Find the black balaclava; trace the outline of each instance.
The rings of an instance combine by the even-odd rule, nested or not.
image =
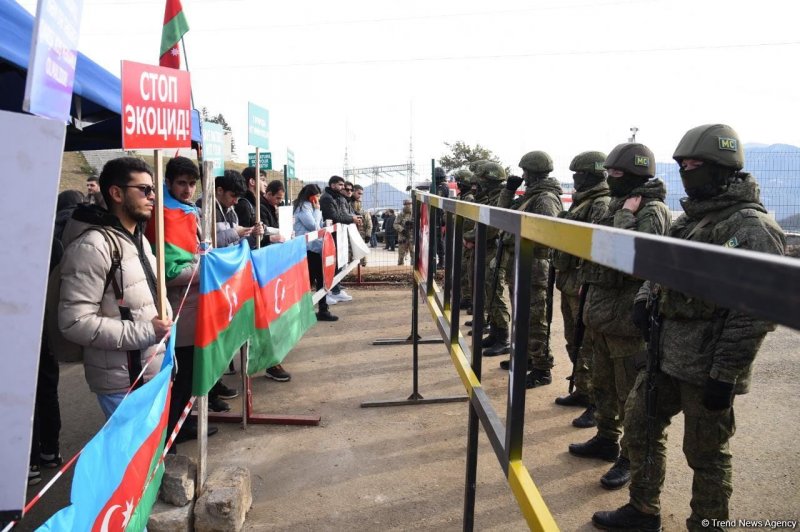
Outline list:
[[[573,174],[573,181],[576,191],[581,192],[589,189],[595,186],[604,180],[604,176],[585,172],[577,172]]]
[[[692,170],[688,170],[680,169],[680,175],[686,194],[690,199],[699,200],[706,200],[718,195],[726,190],[731,178],[735,174],[735,170],[708,162],[704,162],[704,164]]]
[[[626,172],[620,177],[612,177],[610,174],[607,179],[611,195],[615,197],[623,197],[628,195],[636,188],[641,186],[648,181],[648,177],[640,176]]]

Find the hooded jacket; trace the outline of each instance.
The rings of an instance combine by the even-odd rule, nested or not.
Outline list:
[[[156,283],[155,275],[156,263],[150,247],[139,226],[132,235],[121,224],[117,217],[96,206],[80,206],[65,228],[62,238],[66,248],[61,264],[61,286],[58,316],[59,328],[66,339],[82,346],[85,375],[91,391],[98,394],[123,393],[131,386],[128,371],[128,351],[140,350],[143,368],[150,356],[155,355],[144,375],[145,381],[151,379],[160,369],[164,348],[158,349],[155,333],[151,320],[158,314],[155,303]],[[98,231],[85,231],[92,226],[103,227],[118,244],[122,255],[121,265],[115,276],[123,292],[124,302],[131,310],[133,321],[121,320],[119,305],[112,286],[105,287],[106,277],[111,268],[111,249],[104,236]]]
[[[331,220],[335,223],[351,224],[355,221],[347,198],[337,191],[330,187],[326,187],[319,201],[323,220]]]
[[[631,308],[642,281],[632,276],[595,263],[585,263],[581,269],[581,281],[590,284],[584,311],[584,322],[586,326],[607,335],[622,336],[641,338],[641,333],[634,324],[631,318]],[[666,187],[661,179],[655,178],[632,190],[628,195],[621,197],[611,197],[606,215],[597,224],[601,225],[656,235],[666,235],[669,229],[672,215],[664,201],[666,194]],[[635,213],[622,207],[626,200],[634,196],[642,196],[640,207]]]
[[[576,191],[572,195],[572,203],[569,210],[559,213],[559,217],[568,220],[590,223],[598,223],[606,214],[610,200],[608,183],[603,181],[581,192]],[[564,295],[578,296],[580,284],[579,271],[583,261],[579,258],[562,251],[553,249],[553,264],[557,271],[556,286]]]
[[[663,318],[660,338],[662,363],[661,370],[666,374],[697,385],[704,385],[708,377],[735,385],[735,392],[740,394],[749,392],[752,364],[766,334],[775,329],[775,325],[733,309],[722,308],[713,304],[667,288],[661,288],[659,309]],[[786,242],[785,235],[760,202],[758,185],[750,174],[740,173],[722,194],[707,200],[681,199],[684,212],[670,228],[670,236],[690,241],[780,255],[784,254]],[[646,297],[650,284],[646,282],[637,299]],[[704,225],[696,229],[705,218]]]

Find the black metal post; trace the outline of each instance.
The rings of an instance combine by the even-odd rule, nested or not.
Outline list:
[[[446,270],[446,277],[452,271],[450,286],[451,286],[451,296],[445,298],[450,306],[451,316],[451,322],[450,337],[451,345],[457,345],[460,326],[460,312],[461,296],[460,285],[456,287],[456,283],[460,283],[462,274],[461,261],[454,258],[461,257],[463,248],[463,229],[464,221],[463,217],[456,215],[452,215],[452,218],[448,218],[448,225],[447,232],[448,238],[453,241],[448,243],[448,252],[445,257],[448,263]]]
[[[473,251],[474,255],[474,278],[472,299],[473,303],[472,344],[472,355],[471,366],[477,378],[481,380],[482,364],[482,349],[481,345],[484,322],[484,298],[486,243],[487,229],[485,225],[478,223],[476,229],[475,247]],[[480,425],[478,413],[474,405],[470,400],[468,424],[468,438],[464,505],[463,528],[464,532],[472,532],[474,525],[474,514],[477,480],[478,438]]]
[[[452,311],[451,302],[451,293],[453,291],[453,286],[457,278],[452,274],[453,256],[452,244],[453,226],[453,214],[440,211],[446,218],[445,243],[444,294],[444,312]]]
[[[512,311],[511,362],[509,372],[508,399],[507,405],[505,450],[509,461],[521,459],[524,425],[527,364],[530,322],[531,277],[533,261],[533,242],[516,235],[515,241],[514,288]]]
[[[436,266],[436,237],[437,237],[435,229],[436,215],[436,210],[431,205],[427,205],[428,211],[428,260],[426,282],[426,293],[429,297],[434,295],[434,282]]]
[[[419,367],[418,358],[419,339],[418,330],[419,298],[419,289],[417,277],[414,273],[417,267],[419,252],[419,238],[414,238],[414,251],[412,255],[412,320],[411,335],[413,344],[412,348],[413,358],[413,382],[412,393],[407,400],[418,400],[423,398],[418,389],[419,384],[418,379],[418,371]],[[420,203],[413,197],[413,212],[412,216],[414,221],[414,234],[418,236],[419,223]]]

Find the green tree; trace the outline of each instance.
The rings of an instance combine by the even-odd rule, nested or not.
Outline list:
[[[231,128],[222,114],[221,112],[215,116],[210,115],[208,111],[207,107],[203,106],[201,110],[202,120],[204,121],[218,124],[222,126],[224,131],[228,132],[232,132]],[[231,150],[232,154],[236,155],[235,141],[231,133]]]
[[[477,144],[473,147],[462,141],[457,141],[454,143],[444,143],[450,152],[440,157],[439,163],[446,172],[450,173],[461,168],[466,168],[472,163],[481,160],[486,160],[501,163],[498,157],[489,149]]]

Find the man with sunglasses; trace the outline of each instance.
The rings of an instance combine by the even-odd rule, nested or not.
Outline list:
[[[62,241],[66,248],[61,264],[61,283],[58,316],[59,328],[66,339],[83,347],[83,360],[86,379],[91,391],[95,393],[106,418],[110,417],[144,368],[143,378],[138,380],[137,387],[155,376],[160,369],[164,348],[159,342],[169,334],[172,323],[171,310],[168,304],[168,316],[157,317],[155,259],[141,228],[153,214],[155,193],[150,166],[142,160],[130,157],[123,157],[106,162],[99,179],[100,192],[109,210],[93,205],[78,206],[64,230]]]

